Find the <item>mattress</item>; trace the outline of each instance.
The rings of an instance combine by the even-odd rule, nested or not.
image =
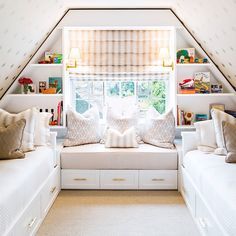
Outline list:
[[[0,163],[0,235],[4,235],[9,228],[22,212],[22,211],[27,205],[36,193],[38,189],[49,175],[52,170],[54,166],[53,155],[53,150],[48,147],[39,147],[34,151],[26,153],[26,157],[24,159],[8,160],[1,160]]]
[[[236,164],[230,164],[225,162],[224,159],[226,157],[212,154],[206,154],[202,152],[195,150],[196,151],[191,151],[186,154],[183,161],[183,165],[204,197],[212,211],[213,211],[219,222],[224,228],[229,235],[236,235],[236,225],[235,221],[236,217]]]
[[[79,146],[63,148],[61,152],[61,168],[64,169],[136,169],[175,170],[177,169],[177,151],[174,149],[170,149],[160,148],[152,145],[146,144],[140,144],[138,148],[107,148],[102,144],[88,144]]]

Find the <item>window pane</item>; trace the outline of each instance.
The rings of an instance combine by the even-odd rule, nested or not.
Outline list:
[[[133,96],[134,96],[135,92],[135,83],[131,81],[127,82],[121,82],[121,93],[122,97]]]
[[[152,82],[151,83],[151,93],[153,97],[158,97],[164,99],[166,98],[166,85],[165,81],[154,81]]]
[[[138,98],[148,98],[150,94],[150,89],[149,82],[138,82]]]
[[[106,82],[107,97],[108,96],[119,96],[120,94],[120,83],[118,82],[111,81],[113,82]]]

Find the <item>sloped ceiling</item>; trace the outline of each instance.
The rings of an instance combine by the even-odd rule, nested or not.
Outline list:
[[[196,1],[192,0],[102,0],[23,0],[12,0],[6,1],[0,0],[0,95],[1,97],[24,66],[41,43],[47,36],[50,31],[67,10],[69,8],[75,7],[80,8],[88,7],[93,8],[116,8],[121,7],[125,8],[152,7],[169,7],[173,9],[203,47],[236,88],[236,13],[236,0],[228,0],[227,3],[222,0],[207,0],[209,1],[200,0]]]

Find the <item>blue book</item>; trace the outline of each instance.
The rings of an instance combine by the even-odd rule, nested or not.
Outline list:
[[[61,94],[62,92],[62,77],[49,77],[49,88],[56,88],[56,92],[57,94]]]

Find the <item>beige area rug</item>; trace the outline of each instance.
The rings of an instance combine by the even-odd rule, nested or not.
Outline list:
[[[198,236],[199,233],[187,208],[180,194],[176,191],[61,191],[54,204],[39,230],[37,236]]]

